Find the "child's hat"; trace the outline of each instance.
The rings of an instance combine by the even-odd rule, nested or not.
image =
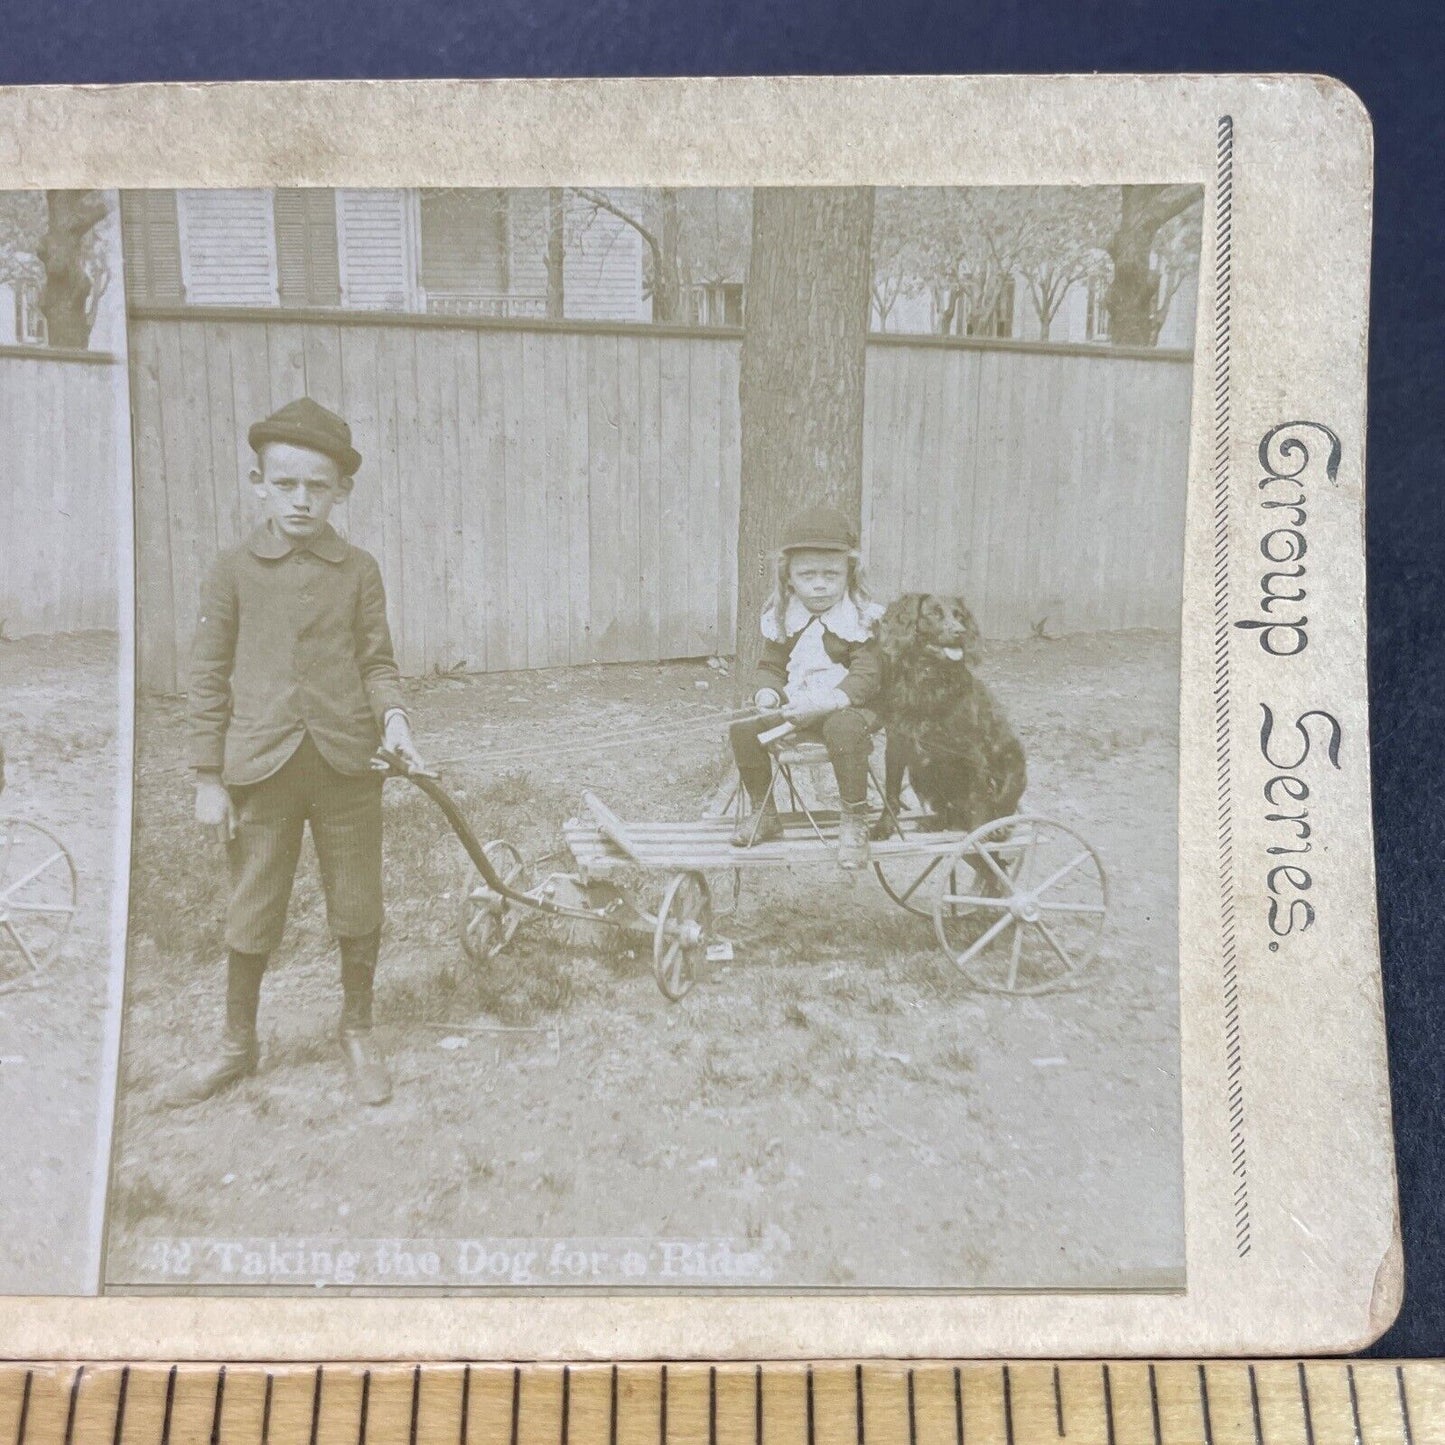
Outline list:
[[[858,549],[857,533],[846,516],[837,509],[826,507],[815,507],[796,514],[785,528],[781,548],[784,553],[796,550],[810,550],[852,552]]]
[[[351,432],[347,423],[339,416],[306,396],[289,403],[249,428],[248,441],[252,449],[258,452],[268,442],[282,442],[305,447],[330,457],[337,462],[344,476],[350,477],[359,469],[362,459],[351,443]]]

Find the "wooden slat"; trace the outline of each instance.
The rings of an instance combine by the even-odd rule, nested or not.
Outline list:
[[[347,414],[367,462],[343,524],[381,562],[402,667],[411,673],[461,660],[484,670],[688,656],[734,646],[738,491],[737,337],[643,328],[492,326],[372,317],[354,325],[345,313],[215,311],[200,308],[134,316],[131,344],[143,686],[166,691],[181,686],[198,578],[213,549],[235,542],[253,523],[246,427],[304,389]],[[988,636],[1021,636],[1047,610],[1051,629],[1177,625],[1190,392],[1188,364],[1079,348],[917,344],[894,340],[869,346],[865,408],[864,543],[879,596],[915,589],[963,592]],[[57,499],[93,496],[94,478],[113,472],[93,397],[111,386],[105,366],[13,356],[0,356],[1,424],[21,442],[11,466],[2,458],[6,612],[52,628],[97,615],[101,599],[63,601],[110,572],[57,568],[52,557],[114,546],[113,528],[99,529],[100,508],[60,506]],[[97,424],[93,445],[68,421],[62,448],[38,449],[29,417],[46,412]],[[64,397],[11,379],[12,369],[52,369],[65,381]],[[1125,533],[1154,539],[1134,556]]]

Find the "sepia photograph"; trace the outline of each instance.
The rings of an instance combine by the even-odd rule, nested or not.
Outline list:
[[[0,191],[0,1116],[0,1294],[89,1294],[98,1288],[100,1206],[105,1186],[115,1067],[113,1036],[123,951],[126,823],[130,781],[129,556],[131,477],[120,229],[116,193],[96,190]]]
[[[20,335],[0,346],[0,366],[104,379],[128,370],[134,496],[135,764],[121,1054],[103,1243],[108,1292],[667,1290],[1183,1290],[1185,1267],[1179,972],[1180,628],[1203,198],[1199,185],[938,188],[154,189],[119,193],[122,252],[106,273],[128,361],[91,365]],[[68,776],[103,794],[111,713],[68,702],[114,685],[115,614],[64,596],[5,618],[0,665],[39,700],[0,713],[10,774],[1,807],[94,854],[49,996],[98,1018],[105,987],[76,944],[103,938],[101,819]],[[70,587],[115,585],[67,566],[55,539],[23,565]],[[9,256],[18,324],[34,327],[37,269]],[[65,729],[36,731],[45,696],[67,700]]]

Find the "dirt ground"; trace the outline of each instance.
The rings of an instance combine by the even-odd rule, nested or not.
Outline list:
[[[36,821],[58,835],[73,855],[79,877],[78,910],[62,949],[35,986],[0,995],[0,1293],[86,1293],[94,1291],[95,1249],[89,1238],[91,1202],[103,1132],[100,1068],[108,984],[110,919],[113,900],[117,773],[117,639],[110,632],[0,640],[0,735],[6,754],[6,788],[0,799],[0,815]]]
[[[972,992],[938,948],[929,924],[895,909],[869,874],[851,884],[832,866],[749,875],[738,914],[722,925],[734,948],[680,1003],[667,1002],[652,979],[650,950],[561,941],[540,921],[525,924],[501,959],[481,967],[467,963],[454,936],[465,858],[432,804],[402,781],[387,784],[388,916],[378,988],[377,1021],[397,1079],[394,1101],[375,1111],[349,1105],[333,1038],[340,991],[309,847],[286,938],[263,993],[261,1072],[226,1095],[186,1112],[164,1111],[158,1089],[215,1036],[221,1019],[223,863],[194,833],[179,701],[149,701],[141,710],[122,1097],[107,1276],[112,1286],[577,1286],[1178,1287],[1183,1277],[1176,936],[1177,640],[1136,632],[997,645],[983,671],[1025,741],[1031,777],[1024,805],[1079,827],[1111,873],[1112,914],[1085,987],[1029,1000]],[[587,787],[627,819],[693,817],[727,772],[717,713],[732,702],[731,679],[701,662],[422,680],[409,685],[416,735],[485,837],[507,836],[532,858],[552,852]],[[572,753],[488,765],[504,749],[576,746]],[[604,750],[620,729],[668,729]]]

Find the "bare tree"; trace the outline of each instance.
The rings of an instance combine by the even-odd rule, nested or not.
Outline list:
[[[1118,188],[1088,187],[1033,187],[1017,194],[1017,204],[1025,217],[1017,257],[1017,272],[1022,278],[1039,324],[1040,340],[1049,341],[1053,322],[1070,291],[1077,285],[1105,276],[1109,260],[1105,248],[1118,213]]]
[[[546,314],[551,321],[565,318],[565,191],[557,186],[548,189],[547,206],[546,276]]]
[[[577,187],[574,193],[589,205],[614,216],[637,232],[649,253],[654,322],[668,324],[680,321],[681,287],[678,259],[679,230],[677,192],[675,188],[660,188],[654,192],[642,193],[641,199],[630,204],[604,191]]]
[[[1175,280],[1172,291],[1156,265],[1156,244],[1162,230],[1191,208],[1203,205],[1198,186],[1170,185],[1126,185],[1121,188],[1121,203],[1118,223],[1107,247],[1112,265],[1112,278],[1107,297],[1111,342],[1116,345],[1156,346],[1159,332],[1182,276]]]
[[[754,192],[749,296],[739,379],[741,469],[738,566],[737,671],[741,688],[749,685],[761,643],[757,622],[771,585],[768,562],[787,514],[811,505],[833,505],[857,522],[861,515],[864,372],[870,298],[870,258],[875,196],[871,188],[768,188]]]
[[[96,190],[51,190],[46,193],[48,227],[38,243],[37,255],[46,272],[39,303],[47,325],[47,341],[53,347],[86,348],[95,319],[95,305],[99,299],[90,235],[109,212],[104,196]]]

